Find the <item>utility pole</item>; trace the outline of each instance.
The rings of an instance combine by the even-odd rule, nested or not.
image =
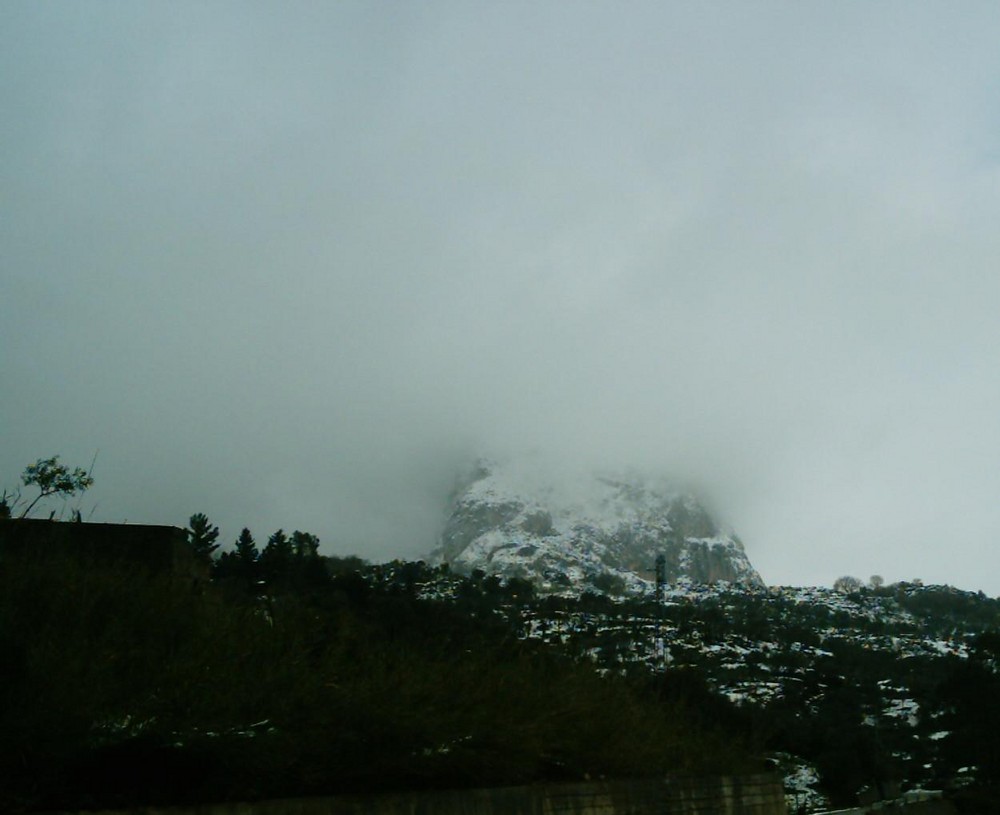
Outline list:
[[[656,556],[655,563],[656,599],[658,604],[664,603],[666,592],[666,556],[661,553]]]
[[[656,653],[658,663],[661,670],[666,668],[666,653],[664,639],[664,605],[666,597],[666,556],[661,553],[656,556],[655,563],[656,598],[657,614],[657,630]]]

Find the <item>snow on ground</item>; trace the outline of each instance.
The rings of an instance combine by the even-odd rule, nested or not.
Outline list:
[[[814,766],[790,754],[780,753],[775,758],[778,764],[778,771],[783,774],[786,804],[790,814],[815,812],[830,808],[829,799],[818,790],[819,776]]]
[[[891,699],[883,711],[883,715],[890,718],[901,719],[905,721],[910,727],[916,727],[919,722],[919,704],[914,700],[907,698]]]

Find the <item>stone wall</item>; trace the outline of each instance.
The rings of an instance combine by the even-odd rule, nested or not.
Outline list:
[[[129,810],[128,815],[785,815],[786,807],[781,781],[777,775],[765,775],[695,779],[651,779],[436,792],[296,799],[207,805],[179,808],[145,808]],[[90,815],[126,815],[119,813],[104,812]]]

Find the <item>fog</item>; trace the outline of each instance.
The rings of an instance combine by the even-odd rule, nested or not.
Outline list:
[[[97,453],[94,487],[79,504],[92,520],[177,524],[205,511],[231,542],[245,524],[262,540],[278,527],[316,532],[324,552],[380,559],[423,556],[433,547],[454,475],[479,453],[518,455],[531,451],[580,466],[641,467],[703,484],[768,583],[828,584],[842,574],[940,582],[1000,594],[1000,325],[999,8],[989,3],[248,3],[6,2],[0,7],[0,486],[13,487],[24,465],[54,453],[83,466]]]

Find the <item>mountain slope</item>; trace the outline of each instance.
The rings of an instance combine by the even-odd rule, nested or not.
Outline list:
[[[760,588],[763,582],[748,560],[741,542],[732,532],[722,531],[695,497],[674,488],[662,480],[639,476],[581,476],[554,478],[532,467],[503,465],[482,461],[457,493],[438,548],[431,556],[436,562],[447,562],[463,573],[477,569],[504,576],[532,579],[542,591],[578,591],[593,589],[616,594],[639,594],[649,592],[655,583],[655,563],[662,555],[666,582],[716,583],[721,581]]]

